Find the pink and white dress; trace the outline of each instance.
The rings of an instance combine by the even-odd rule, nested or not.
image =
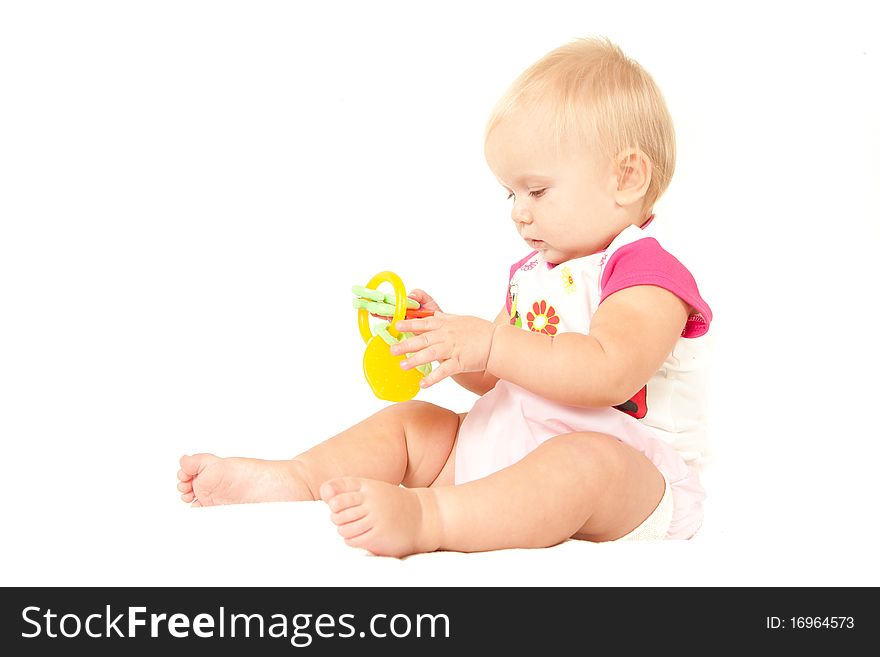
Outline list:
[[[455,484],[479,479],[519,461],[541,443],[557,435],[588,431],[609,434],[644,453],[666,478],[673,498],[673,515],[667,538],[691,538],[702,524],[702,500],[706,497],[695,466],[706,447],[705,386],[708,361],[707,333],[712,319],[711,309],[702,298],[692,275],[680,262],[662,248],[647,227],[630,226],[620,233],[605,251],[553,265],[534,252],[512,266],[507,299],[512,324],[527,330],[555,335],[564,332],[588,333],[592,316],[607,297],[619,290],[638,285],[656,285],[675,293],[693,309],[682,334],[662,366],[630,401],[613,408],[582,408],[553,402],[503,380],[478,400],[461,425],[458,440],[455,469]]]

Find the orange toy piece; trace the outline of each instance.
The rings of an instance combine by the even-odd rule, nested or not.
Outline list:
[[[420,308],[418,309],[407,309],[405,316],[405,319],[414,319],[430,317],[434,315],[435,311]],[[376,317],[380,317],[386,319],[392,319],[389,316],[375,313],[371,313]]]

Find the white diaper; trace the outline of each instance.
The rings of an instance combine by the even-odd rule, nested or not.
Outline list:
[[[665,488],[664,493],[658,505],[648,518],[643,521],[640,525],[630,532],[616,541],[646,540],[656,540],[665,539],[671,524],[673,513],[673,498],[668,480],[664,477]]]

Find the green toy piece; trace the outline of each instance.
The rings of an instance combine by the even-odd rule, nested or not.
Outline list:
[[[386,317],[391,317],[394,315],[395,307],[393,304],[373,301],[363,298],[357,298],[353,300],[353,307],[358,310],[363,309],[368,311],[369,313]]]
[[[368,300],[379,302],[384,302],[386,294],[376,289],[372,289],[358,285],[354,285],[351,289],[354,294],[358,297],[361,297]]]
[[[359,285],[352,286],[352,291],[356,296],[368,301],[384,303],[392,305],[392,312],[395,302],[395,294],[387,294],[379,290],[367,288]],[[416,309],[420,308],[420,304],[415,299],[407,298],[406,302],[409,309]]]

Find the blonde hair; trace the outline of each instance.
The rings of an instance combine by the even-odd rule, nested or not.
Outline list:
[[[653,166],[652,178],[643,203],[643,210],[647,213],[669,185],[675,166],[675,140],[673,124],[661,92],[650,75],[636,62],[625,55],[620,48],[604,37],[577,39],[550,52],[525,70],[512,84],[493,109],[485,130],[485,140],[510,111],[522,106],[546,111],[559,146],[564,139],[579,139],[581,144],[593,144],[599,148],[600,154],[610,159],[629,148],[638,148],[649,158]]]

